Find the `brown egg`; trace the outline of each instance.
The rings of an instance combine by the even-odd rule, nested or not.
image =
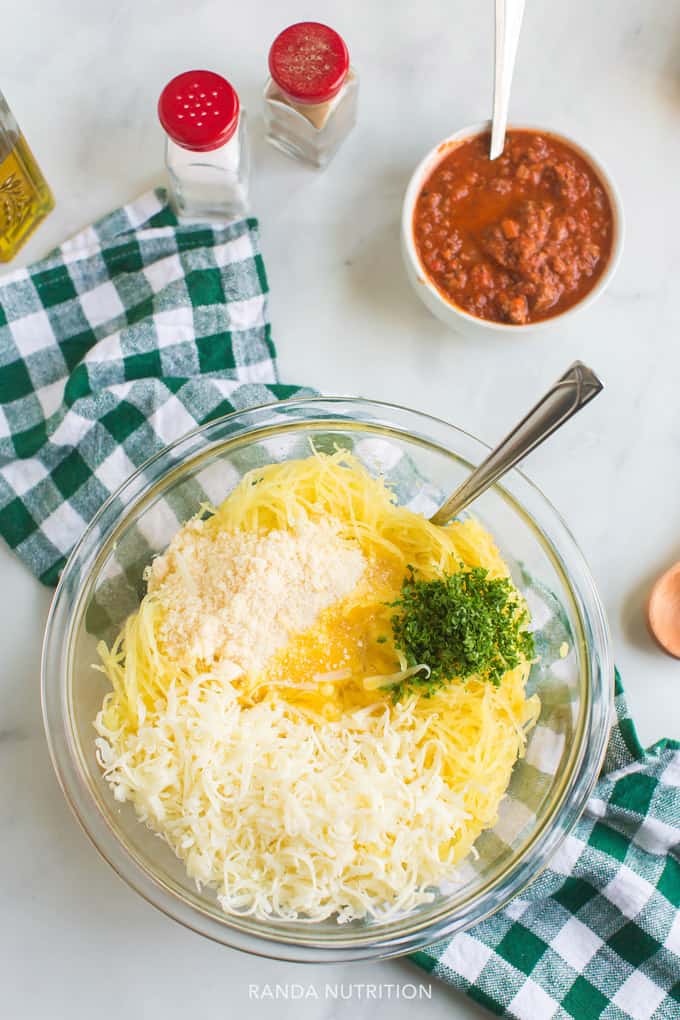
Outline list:
[[[648,605],[648,620],[650,631],[662,648],[671,655],[680,658],[680,562],[677,562],[662,575],[655,583],[650,594]]]

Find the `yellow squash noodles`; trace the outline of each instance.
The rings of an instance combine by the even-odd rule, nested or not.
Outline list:
[[[465,568],[484,567],[493,579],[509,575],[490,535],[472,518],[440,528],[398,504],[382,480],[372,478],[353,455],[340,451],[251,470],[220,507],[189,522],[148,570],[148,592],[111,647],[100,644],[99,655],[111,688],[96,719],[98,757],[117,800],[131,802],[139,818],[168,842],[197,884],[213,886],[225,913],[316,922],[335,915],[339,922],[367,916],[386,918],[432,900],[437,885],[455,878],[457,866],[483,830],[494,825],[514,765],[539,712],[538,699],[525,697],[528,662],[506,672],[497,686],[472,676],[464,682],[455,678],[428,697],[409,684],[400,700],[393,699],[389,678],[404,677],[408,663],[393,641],[390,618],[410,566],[426,581]]]

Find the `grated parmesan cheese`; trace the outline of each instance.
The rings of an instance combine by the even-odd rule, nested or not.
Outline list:
[[[337,524],[326,519],[316,522],[300,517],[292,531],[276,529],[263,535],[239,530],[217,532],[206,528],[203,519],[193,519],[179,531],[164,554],[154,560],[148,574],[148,589],[161,602],[164,612],[158,634],[167,654],[179,662],[220,661],[230,677],[259,671],[276,650],[284,646],[291,634],[310,629],[321,611],[345,597],[355,588],[367,564],[358,545],[339,538]]]

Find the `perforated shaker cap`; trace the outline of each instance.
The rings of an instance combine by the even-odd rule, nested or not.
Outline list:
[[[274,40],[269,53],[269,68],[272,79],[284,93],[300,104],[316,105],[331,99],[340,91],[346,79],[350,66],[348,49],[342,37],[329,26],[315,22],[300,22],[286,28]]]
[[[165,132],[179,145],[192,151],[206,151],[216,149],[223,145],[233,136],[238,124],[240,106],[237,93],[227,80],[214,72],[203,70],[183,72],[171,80],[162,91],[158,104],[158,115]]]

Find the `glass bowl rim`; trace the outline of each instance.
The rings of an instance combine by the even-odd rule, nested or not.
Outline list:
[[[229,917],[219,918],[186,899],[154,875],[152,866],[141,864],[102,812],[78,767],[71,743],[79,753],[79,744],[67,725],[70,672],[55,667],[54,650],[70,645],[81,599],[98,574],[92,569],[111,542],[112,535],[155,490],[162,491],[169,476],[186,469],[203,453],[226,446],[240,439],[252,442],[265,429],[268,437],[297,423],[300,428],[317,424],[387,430],[469,464],[467,457],[456,452],[454,439],[463,439],[484,456],[490,448],[470,433],[438,417],[397,404],[357,397],[308,395],[237,410],[189,431],[151,456],[130,475],[95,514],[70,555],[55,592],[45,630],[41,674],[43,716],[50,755],[62,790],[80,825],[99,853],[127,884],[163,913],[193,930],[223,944],[265,957],[296,962],[335,962],[402,955],[458,932],[495,912],[521,892],[544,869],[577,820],[596,781],[606,749],[613,692],[614,674],[606,616],[587,564],[563,518],[535,484],[516,468],[494,487],[530,525],[568,590],[582,630],[585,617],[592,630],[598,656],[584,640],[588,678],[585,692],[588,711],[570,772],[560,788],[561,796],[501,872],[479,894],[469,897],[462,906],[479,903],[482,907],[471,917],[442,909],[433,920],[403,926],[385,936],[369,929],[353,938],[309,939],[298,940],[273,934],[254,923],[243,928]],[[571,557],[569,573],[560,551],[521,500],[506,489],[508,481],[525,489],[549,516],[551,530],[556,528]],[[141,483],[140,490],[99,540],[95,531],[118,498]],[[400,427],[393,418],[400,414],[420,425],[449,432],[450,447],[438,441],[429,433]],[[72,597],[68,588],[93,537],[91,560]],[[344,406],[373,415],[366,419],[336,413],[321,419],[318,412]],[[207,438],[205,448],[190,451],[186,459],[172,460],[173,453],[184,445]],[[239,430],[210,444],[209,435],[242,418]],[[170,461],[166,469],[148,479],[149,468],[165,459]],[[316,416],[287,418],[288,412],[316,408]],[[574,587],[569,576],[575,565],[579,568],[580,583]],[[374,412],[393,413],[387,422]]]

